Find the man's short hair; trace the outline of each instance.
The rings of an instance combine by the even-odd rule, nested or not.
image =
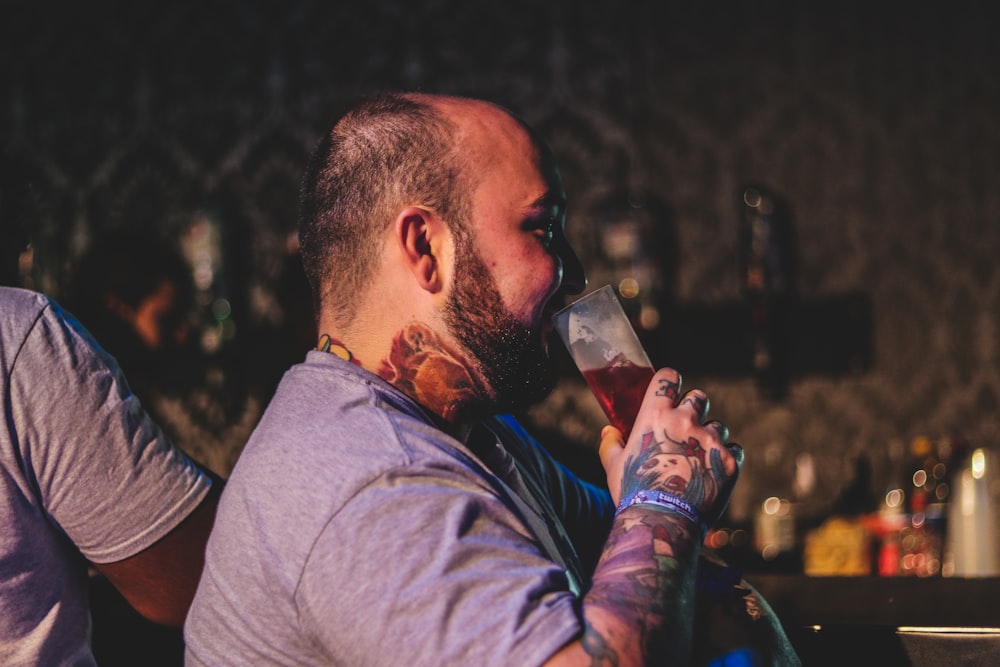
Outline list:
[[[456,127],[443,113],[419,96],[396,93],[383,93],[365,98],[348,110],[320,142],[306,169],[300,192],[299,233],[303,266],[311,288],[317,317],[321,309],[330,312],[340,322],[349,322],[361,299],[373,297],[366,288],[381,253],[384,233],[398,210],[408,205],[419,205],[431,209],[453,226],[461,226],[468,215],[470,176],[456,145]]]

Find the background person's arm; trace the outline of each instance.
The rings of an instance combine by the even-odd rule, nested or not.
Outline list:
[[[102,348],[76,319],[43,294],[17,290],[4,292],[3,306],[14,316],[9,321],[21,329],[13,339],[22,341],[11,358],[7,379],[9,418],[18,424],[17,455],[31,469],[24,497],[61,533],[142,613],[157,622],[177,624],[182,621],[201,572],[206,541],[223,481],[197,465],[172,444],[131,391],[115,359]]]
[[[182,626],[196,589],[204,563],[205,544],[212,527],[218,502],[224,483],[221,478],[208,472],[213,481],[212,488],[196,509],[164,537],[139,553],[116,562],[92,564],[123,596],[137,612],[149,620],[165,625]]]

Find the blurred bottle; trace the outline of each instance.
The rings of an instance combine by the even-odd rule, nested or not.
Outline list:
[[[874,570],[881,576],[897,576],[900,572],[901,546],[900,542],[902,530],[909,522],[909,516],[905,510],[905,490],[902,483],[891,482],[884,495],[880,507],[871,524],[870,529],[875,538]]]
[[[860,453],[851,463],[850,467],[845,466],[842,477],[846,482],[832,504],[828,502],[823,505],[821,513],[799,511],[800,539],[803,543],[803,561],[805,573],[811,576],[855,576],[870,575],[873,570],[871,552],[871,536],[868,525],[877,504],[872,492],[871,466],[866,453]],[[797,480],[805,470],[811,469],[811,459],[804,454],[797,457]],[[804,499],[800,504],[803,509],[809,505]]]
[[[944,571],[946,575],[971,577],[1000,575],[1000,546],[997,535],[997,514],[995,490],[997,482],[997,464],[993,454],[982,448],[977,448],[967,455],[957,468],[954,481],[953,498],[948,511],[948,533],[946,542]]]
[[[770,572],[783,573],[795,573],[803,571],[801,543],[798,539],[796,522],[795,505],[790,499],[772,496],[765,499],[760,506],[754,520],[753,532],[755,549],[760,563],[760,569]]]
[[[227,272],[224,262],[223,241],[223,226],[217,213],[209,209],[198,211],[181,236],[181,247],[185,258],[192,267],[196,291],[196,301],[199,308],[197,322],[198,334],[203,351],[209,355],[217,354],[235,337],[236,327],[232,304],[228,297]]]
[[[897,576],[899,567],[899,534],[908,517],[906,513],[906,486],[903,481],[910,476],[906,447],[902,440],[893,437],[886,444],[885,451],[888,455],[885,464],[889,471],[889,477],[875,512],[871,515],[868,526],[873,539],[871,559],[873,572],[881,576]]]
[[[786,393],[789,374],[787,317],[794,297],[795,277],[795,256],[792,229],[786,205],[774,194],[759,185],[748,185],[742,189],[740,200],[741,211],[740,222],[741,264],[743,290],[750,309],[750,327],[752,363],[760,388],[772,398],[782,398]]]
[[[596,211],[600,231],[601,251],[608,271],[607,282],[613,284],[633,327],[643,342],[647,343],[647,334],[657,331],[661,324],[664,308],[669,309],[677,264],[677,249],[669,208],[656,198],[648,195],[634,194],[626,197],[616,195],[599,204]]]
[[[944,554],[944,541],[947,525],[947,505],[950,495],[950,483],[947,462],[942,457],[937,443],[922,435],[914,438],[910,446],[910,474],[906,502],[909,521],[905,522],[899,534],[900,554],[899,574],[903,576],[933,576],[942,574],[942,562]]]

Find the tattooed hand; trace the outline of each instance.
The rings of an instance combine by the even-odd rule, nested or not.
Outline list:
[[[603,431],[600,454],[614,502],[643,490],[639,504],[623,509],[614,521],[583,604],[585,627],[581,640],[556,657],[551,664],[569,664],[573,649],[584,654],[591,665],[689,664],[692,657],[697,565],[703,527],[716,522],[727,504],[742,464],[742,449],[737,445],[727,445],[728,430],[719,422],[705,422],[709,405],[707,395],[695,389],[681,396],[679,373],[671,369],[660,369],[650,384],[626,444],[618,430],[609,426]]]
[[[623,442],[621,433],[612,427],[606,427],[602,434],[600,457],[608,477],[609,488],[616,503],[633,493],[642,490],[659,490],[681,498],[697,511],[703,522],[710,525],[717,520],[725,508],[742,464],[743,454],[738,444],[727,444],[728,429],[718,421],[705,422],[709,407],[708,397],[701,390],[692,390],[681,396],[681,378],[673,369],[661,369],[654,377],[648,389],[628,442]]]

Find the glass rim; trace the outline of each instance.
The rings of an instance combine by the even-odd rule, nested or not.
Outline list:
[[[590,291],[571,302],[558,310],[553,315],[553,319],[578,305],[591,299],[596,295],[603,293],[610,293],[612,299],[621,304],[616,292],[611,284],[605,284],[603,286]]]

